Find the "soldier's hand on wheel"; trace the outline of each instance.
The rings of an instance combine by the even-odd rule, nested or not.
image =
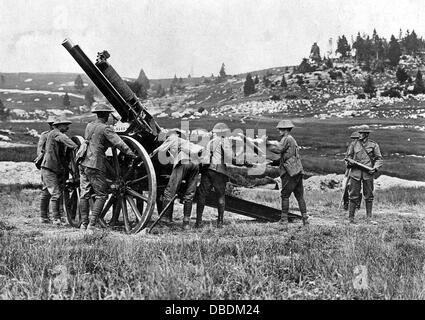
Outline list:
[[[131,159],[136,160],[140,159],[140,156],[139,156],[134,153],[132,153],[128,155]]]

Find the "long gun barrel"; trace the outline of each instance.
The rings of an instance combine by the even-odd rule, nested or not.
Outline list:
[[[74,45],[71,40],[65,39],[62,44],[84,71],[87,75],[121,116],[123,121],[127,121],[131,123],[131,127],[137,130],[141,129],[151,134],[156,137],[161,129],[153,118],[143,106],[135,94],[114,69],[107,61],[109,54],[105,51],[98,53],[96,64],[93,64],[83,51],[78,45]]]

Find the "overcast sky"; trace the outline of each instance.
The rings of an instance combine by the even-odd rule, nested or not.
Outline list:
[[[328,51],[328,39],[345,33],[348,40],[359,31],[371,34],[374,27],[379,34],[388,38],[393,33],[397,36],[400,28],[414,30],[421,36],[425,36],[425,20],[423,15],[425,4],[422,0],[224,0],[36,0],[0,0],[0,72],[82,72],[77,64],[60,44],[67,36],[77,43],[93,61],[98,51],[107,50],[111,53],[110,62],[122,76],[136,77],[142,67],[149,78],[185,77],[192,72],[194,76],[217,74],[223,61],[226,66],[227,74],[233,74],[278,66],[299,64],[301,58],[308,55],[313,42],[318,42],[322,53]]]

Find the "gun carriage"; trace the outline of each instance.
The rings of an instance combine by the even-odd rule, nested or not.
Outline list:
[[[127,233],[136,233],[147,227],[157,203],[158,214],[162,210],[159,196],[165,187],[172,169],[172,164],[166,165],[160,163],[158,157],[151,153],[162,143],[157,139],[162,130],[151,114],[146,109],[127,84],[107,61],[110,56],[107,51],[99,52],[95,64],[90,60],[79,46],[66,39],[62,44],[91,80],[120,115],[122,122],[126,123],[125,128],[118,133],[127,145],[140,157],[136,160],[131,159],[115,148],[108,149],[106,154],[107,164],[107,177],[110,188],[109,198],[99,218],[99,223],[104,227],[116,227],[123,226]],[[67,182],[63,198],[65,211],[68,221],[72,226],[77,227],[81,224],[79,210],[79,171],[73,155],[70,165],[70,178]],[[226,195],[226,210],[254,218],[267,221],[277,221],[280,217],[280,210],[247,201]],[[206,205],[215,207],[214,195],[211,195],[207,200]],[[75,136],[71,139],[79,145],[85,140],[80,136]]]

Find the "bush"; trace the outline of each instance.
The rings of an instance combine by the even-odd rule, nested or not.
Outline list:
[[[400,92],[400,91],[395,88],[391,88],[381,93],[381,96],[386,97],[397,98],[401,98],[402,96]]]

